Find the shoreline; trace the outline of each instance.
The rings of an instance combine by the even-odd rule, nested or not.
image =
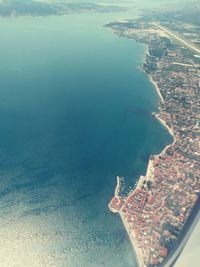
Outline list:
[[[164,100],[160,91],[160,89],[157,84],[157,82],[153,80],[152,76],[145,71],[142,66],[139,66],[138,69],[147,75],[149,80],[152,84],[158,95],[162,103],[164,103]],[[147,47],[147,51],[145,55],[144,56],[145,58],[148,53],[148,49]]]
[[[134,235],[134,231],[130,232],[129,231],[130,229],[128,224],[124,216],[122,211],[120,209],[119,212],[118,212],[123,223],[124,227],[126,231],[130,241],[133,249],[135,253],[137,264],[138,262],[138,267],[146,267],[146,266],[143,261],[143,257],[142,252],[138,246],[138,243],[136,238]],[[136,190],[140,188],[140,184],[142,183],[144,178],[147,177],[151,178],[152,181],[152,171],[154,171],[153,163],[151,159],[150,158],[148,164],[146,174],[145,176],[140,176],[137,182],[137,183],[136,187],[132,190],[130,192],[128,195],[128,196],[130,195]]]
[[[119,211],[119,214],[122,220],[127,233],[131,242],[134,251],[136,256],[136,259],[138,263],[138,267],[146,267],[146,266],[143,261],[143,256],[139,248],[138,247],[137,240],[133,235],[134,232],[129,233],[129,226],[121,211]],[[134,191],[138,189],[143,181],[144,178],[153,179],[153,177],[152,173],[154,172],[153,159],[149,158],[149,159],[145,176],[140,176],[137,182],[136,186],[133,190],[132,189],[128,195],[132,194]],[[165,153],[166,149],[172,146],[176,141],[176,139],[172,128],[169,127],[164,120],[159,117],[159,113],[152,113],[156,118],[165,128],[169,133],[173,139],[172,143],[164,147],[162,151],[158,154],[152,156],[156,157],[164,153]],[[145,73],[148,76],[149,80],[153,85],[156,90],[157,93],[160,98],[162,103],[164,103],[164,100],[162,96],[159,88],[157,84],[149,74],[141,67],[138,68]],[[160,105],[161,104],[158,104],[158,109]]]
[[[162,125],[165,127],[173,139],[176,140],[173,130],[173,129],[168,126],[164,120],[159,117],[159,113],[153,113],[153,114],[155,117],[161,124]]]
[[[198,166],[200,157],[198,137],[199,127],[197,113],[199,109],[198,81],[198,67],[196,61],[192,60],[192,54],[186,54],[182,51],[177,43],[171,46],[162,37],[164,36],[171,41],[171,36],[165,34],[167,28],[163,27],[160,31],[160,26],[159,22],[152,22],[148,20],[138,20],[132,24],[117,22],[108,26],[115,30],[119,36],[130,38],[140,43],[146,44],[142,55],[142,59],[137,65],[137,69],[145,73],[156,91],[156,96],[153,98],[154,110],[152,114],[167,131],[169,139],[159,150],[159,152],[152,153],[145,164],[146,174],[137,177],[134,186],[129,187],[129,192],[123,197],[121,207],[116,209],[122,220],[134,251],[138,267],[156,266],[163,267],[170,267],[175,264],[192,231],[193,225],[197,219],[199,212],[200,203],[198,178],[200,174]],[[173,65],[177,63],[178,65],[191,67],[191,69],[186,69],[182,67],[177,69]],[[156,48],[163,48],[161,53],[157,53]],[[184,44],[190,49],[187,39]],[[193,65],[184,64],[189,62]]]
[[[157,93],[160,98],[162,103],[164,103],[164,100],[161,93],[156,81],[154,81],[152,77],[147,73],[144,71],[147,75],[148,76],[150,81],[153,85],[156,90]]]
[[[160,89],[157,84],[157,82],[153,80],[152,76],[149,74],[140,66],[139,69],[143,72],[148,76],[149,80],[153,85],[156,90],[157,93],[162,103],[164,104],[165,102],[160,91]],[[174,141],[176,140],[173,130],[173,129],[168,126],[164,120],[159,117],[159,111],[158,113],[154,112],[152,113],[161,124],[162,125],[164,126],[172,137]],[[161,105],[158,105],[158,109],[159,107]],[[148,54],[148,50],[147,48],[147,52]]]
[[[145,262],[144,264],[143,258],[144,258],[141,250],[138,246],[137,238],[135,237],[134,232],[135,231],[130,231],[130,228],[128,223],[121,209],[120,210],[116,212],[120,214],[119,215],[122,221],[130,241],[136,257],[136,261],[138,265],[138,267],[146,267]],[[141,175],[136,183],[136,186],[129,192],[127,196],[131,195],[134,191],[141,187],[142,182],[143,184],[143,179],[146,179],[148,176],[148,179],[153,180],[154,167],[153,164],[153,159],[149,158],[145,176]],[[164,147],[162,151],[157,155],[152,155],[155,157],[165,153],[166,149],[173,145],[176,141],[175,135],[172,128],[169,127],[164,120],[159,117],[159,113],[154,112],[152,113],[155,117],[160,123],[162,125],[163,125],[173,139],[172,143]],[[139,66],[138,69],[145,73],[148,77],[149,81],[151,82],[155,89],[160,99],[163,104],[165,103],[159,88],[156,81],[154,81],[152,77],[141,67],[143,66]],[[118,196],[119,182],[119,178],[117,175],[117,184],[115,190],[115,196],[120,197]],[[147,53],[144,56],[145,58],[148,53],[148,46],[145,52]],[[158,109],[160,106],[160,101],[158,104]]]

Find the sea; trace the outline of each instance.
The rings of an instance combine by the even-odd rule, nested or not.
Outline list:
[[[158,110],[159,98],[147,75],[138,68],[144,61],[146,46],[129,39],[119,37],[102,25],[126,15],[99,13],[62,15],[60,16],[37,17],[25,16],[0,19],[0,182],[0,267],[137,267],[136,257],[119,216],[111,213],[108,209],[108,203],[113,196],[116,184],[116,175],[123,176],[123,189],[126,193],[133,187],[139,176],[145,175],[149,156],[160,152],[171,140],[167,131],[151,114]]]

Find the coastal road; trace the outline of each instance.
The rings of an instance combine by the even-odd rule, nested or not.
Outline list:
[[[184,38],[179,35],[181,34],[178,34],[171,30],[167,28],[162,26],[159,24],[155,22],[154,22],[151,24],[161,30],[168,35],[180,42],[185,46],[189,48],[200,55],[200,48],[198,47],[194,44]]]

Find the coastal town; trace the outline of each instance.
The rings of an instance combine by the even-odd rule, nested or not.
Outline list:
[[[107,24],[106,27],[111,28],[113,32],[122,37],[127,37],[146,44],[148,48],[145,60],[142,68],[148,75],[155,87],[160,98],[159,111],[153,114],[158,121],[169,131],[174,141],[169,145],[158,155],[151,155],[149,161],[146,175],[139,178],[137,184],[128,195],[119,194],[120,190],[120,179],[118,176],[118,183],[115,195],[109,203],[109,207],[112,212],[119,214],[124,224],[137,257],[138,266],[145,267],[165,266],[165,264],[180,240],[186,225],[190,223],[192,211],[199,202],[200,182],[200,69],[200,50],[196,36],[196,43],[187,40],[183,29],[192,29],[193,35],[195,28],[190,25],[184,25],[181,32],[177,33],[160,24],[160,21],[148,21],[141,19],[134,20],[119,21]]]

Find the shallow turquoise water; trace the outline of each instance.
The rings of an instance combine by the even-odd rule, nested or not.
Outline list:
[[[0,46],[0,210],[1,217],[0,250],[1,266],[26,266],[109,267],[127,267],[136,266],[133,252],[120,219],[108,211],[107,204],[113,194],[116,182],[115,175],[125,176],[127,189],[140,175],[145,173],[147,161],[150,154],[158,153],[170,140],[168,135],[151,114],[158,106],[158,98],[146,75],[136,68],[142,63],[145,47],[131,40],[117,37],[101,25],[113,19],[104,14],[88,15],[79,15],[60,17],[34,18],[28,17],[1,19],[0,28],[1,39]]]

